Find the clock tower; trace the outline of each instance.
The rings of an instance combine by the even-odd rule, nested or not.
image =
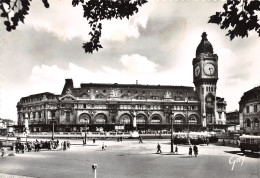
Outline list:
[[[214,54],[213,49],[213,48],[210,42],[208,41],[206,32],[203,32],[201,41],[196,50],[196,56],[193,60],[193,82],[195,86],[196,92],[197,92],[201,102],[201,108],[202,122],[204,127],[208,126],[206,125],[211,125],[216,124],[217,103],[216,98],[217,85],[218,75],[218,58],[217,54]]]

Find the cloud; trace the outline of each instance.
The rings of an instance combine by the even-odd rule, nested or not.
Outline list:
[[[26,22],[27,25],[30,25],[38,31],[43,30],[53,33],[62,40],[70,40],[74,38],[79,37],[84,40],[88,40],[91,38],[88,34],[90,30],[90,27],[87,20],[83,18],[83,10],[81,6],[74,7],[66,1],[55,1],[51,2],[51,7],[47,9],[43,7],[42,3],[37,3],[33,1],[31,7],[31,14],[27,17]],[[148,17],[146,13],[139,12],[128,19],[125,18],[121,20],[121,19],[104,20],[102,23],[103,24],[102,37],[107,40],[118,41],[124,41],[128,38],[138,38],[140,34],[139,28],[146,28]]]
[[[35,83],[35,82],[46,81],[53,83],[57,81],[64,80],[64,78],[71,78],[75,79],[79,82],[85,81],[87,77],[87,79],[93,81],[103,81],[108,79],[105,77],[109,75],[114,76],[122,76],[128,78],[133,75],[135,76],[151,74],[156,72],[156,68],[158,64],[148,60],[147,57],[136,54],[130,55],[122,55],[119,60],[123,67],[113,68],[106,66],[102,66],[100,70],[94,72],[89,69],[79,66],[73,63],[69,63],[68,69],[64,69],[60,68],[56,65],[51,65],[51,66],[43,64],[42,66],[37,65],[32,68],[32,71],[30,76],[30,80]]]
[[[148,20],[148,14],[140,13],[140,12],[132,16],[128,19],[125,18],[121,20],[116,19],[112,20],[107,20],[103,22],[103,28],[102,35],[106,40],[119,41],[124,41],[128,38],[134,37],[132,38],[137,38],[140,36],[139,27],[146,28]]]
[[[124,67],[124,72],[135,75],[138,74],[143,74],[152,73],[156,71],[156,67],[159,65],[155,63],[151,61],[150,61],[144,56],[142,56],[138,54],[133,54],[131,55],[125,55],[121,56],[120,60]]]

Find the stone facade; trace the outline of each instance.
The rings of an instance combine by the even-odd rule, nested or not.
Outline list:
[[[75,88],[72,79],[66,79],[63,89],[60,95],[46,92],[21,98],[17,105],[18,117],[18,127],[19,131],[23,131],[24,119],[28,119],[30,130],[31,132],[44,131],[51,131],[53,122],[55,124],[55,131],[82,131],[86,125],[90,131],[94,131],[101,127],[105,130],[114,130],[119,126],[125,130],[131,130],[135,129],[142,130],[169,130],[172,124],[175,131],[198,131],[204,129],[212,130],[220,125],[225,124],[225,109],[226,105],[224,98],[216,97],[216,88],[218,77],[218,58],[216,54],[213,54],[213,49],[211,45],[207,40],[205,32],[203,33],[202,40],[197,49],[196,56],[193,60],[194,72],[194,80],[195,88],[186,86],[154,85],[128,84],[116,84],[84,83]],[[134,126],[137,122],[137,128]]]
[[[260,119],[260,87],[256,87],[244,93],[239,103],[239,112],[240,126],[242,130],[243,130],[245,134],[256,135],[260,135],[260,125],[259,127]]]

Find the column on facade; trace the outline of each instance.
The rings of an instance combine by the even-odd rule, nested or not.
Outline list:
[[[37,111],[35,114],[35,120],[38,121],[39,119],[39,113]]]
[[[49,109],[47,112],[47,119],[51,119],[52,115],[51,116],[51,111]]]

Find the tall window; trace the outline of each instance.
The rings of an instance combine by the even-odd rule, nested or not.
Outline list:
[[[257,105],[254,105],[254,112],[257,112]]]
[[[207,104],[212,105],[213,105],[213,101],[212,97],[208,96],[206,99]]]
[[[246,122],[246,127],[251,127],[251,124],[250,119],[247,119]]]
[[[66,122],[70,122],[70,112],[66,112]]]
[[[246,113],[249,113],[249,106],[246,106]]]
[[[259,127],[259,122],[258,118],[254,118],[254,127],[257,128]]]

